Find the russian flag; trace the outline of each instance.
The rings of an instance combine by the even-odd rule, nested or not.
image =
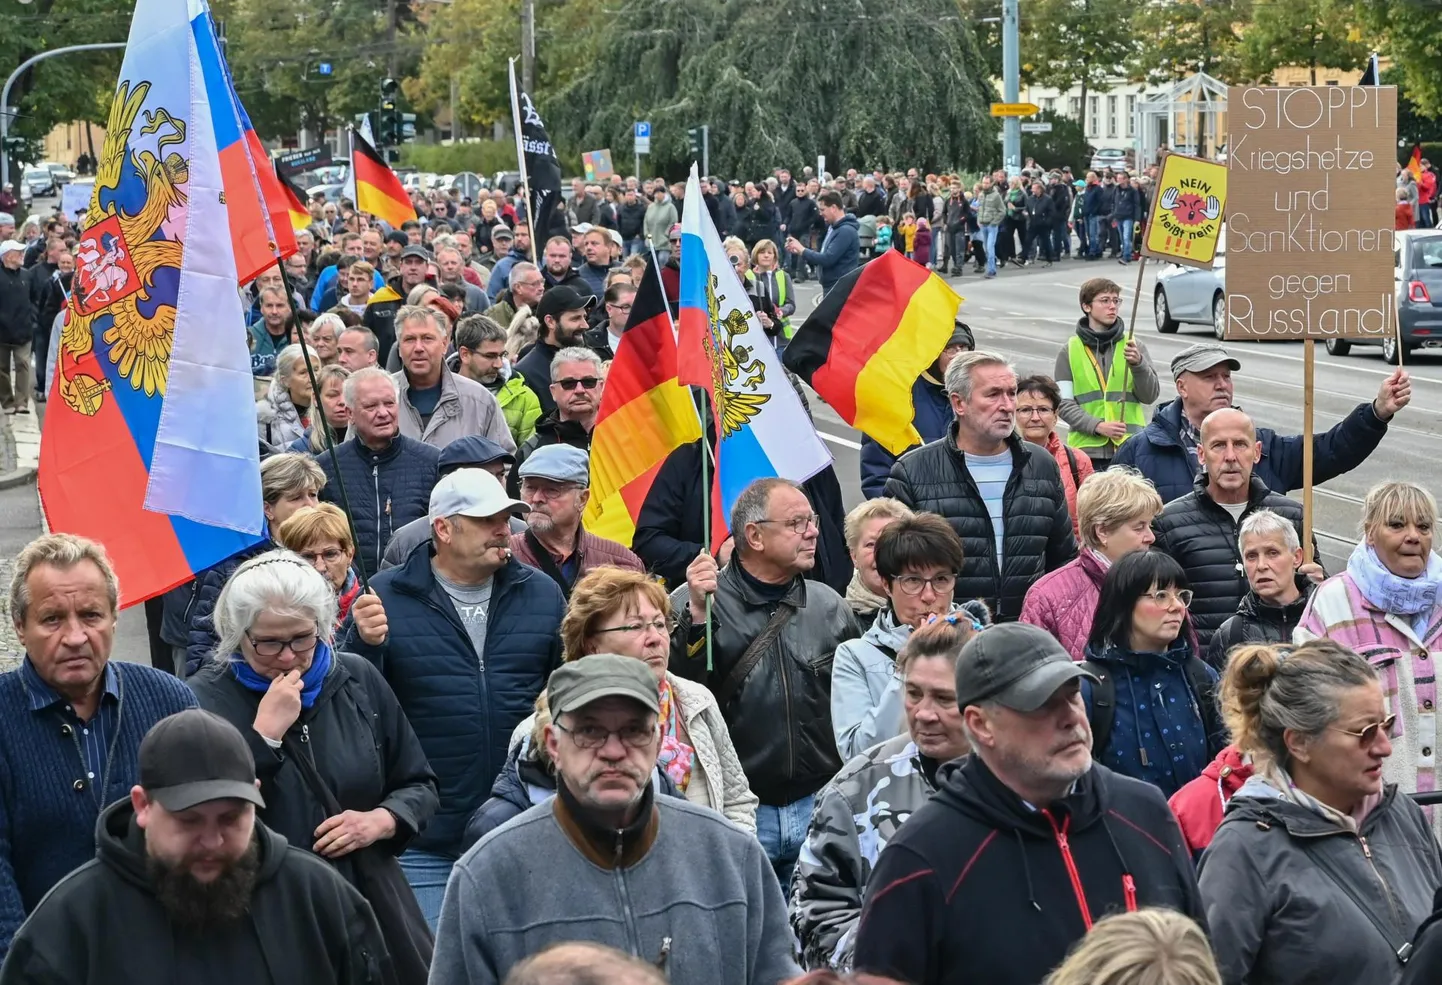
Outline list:
[[[780,477],[803,483],[832,462],[831,455],[816,432],[773,347],[759,323],[743,285],[727,257],[700,190],[697,168],[693,163],[685,195],[682,222],[678,343],[678,378],[681,383],[702,386],[711,394],[717,434],[717,478],[712,507],[718,512],[712,529],[726,528],[733,505],[745,487],[758,478]]]
[[[118,572],[125,606],[160,593],[262,538],[264,529],[252,382],[236,258],[244,255],[247,272],[275,263],[283,248],[260,175],[272,175],[268,164],[257,172],[249,125],[229,80],[205,0],[137,0],[86,228],[79,236],[73,298],[59,346],[41,447],[38,484],[50,528],[80,534],[104,543]]]

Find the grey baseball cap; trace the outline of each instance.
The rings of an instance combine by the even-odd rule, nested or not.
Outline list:
[[[519,478],[535,477],[586,486],[589,480],[588,453],[563,442],[538,448],[527,457],[518,469]]]
[[[594,654],[565,663],[551,674],[547,686],[547,701],[553,720],[568,712],[573,712],[601,698],[619,696],[635,700],[653,713],[659,714],[659,691],[656,679],[644,661],[614,654]]]
[[[1216,343],[1204,342],[1189,346],[1172,359],[1170,366],[1174,380],[1185,372],[1204,372],[1218,365],[1225,363],[1234,371],[1238,371],[1242,368],[1240,362],[1229,354],[1224,347]]]
[[[1052,635],[1039,627],[1024,623],[1008,623],[988,628],[977,634],[962,648],[956,664],[955,677],[957,707],[962,708],[989,700],[1020,712],[1033,712],[1046,703],[1059,687],[1078,677],[1098,678],[1083,664],[1076,662]]]

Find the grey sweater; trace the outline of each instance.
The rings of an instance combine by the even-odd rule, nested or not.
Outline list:
[[[608,869],[598,865],[580,849],[557,820],[554,797],[488,834],[460,859],[449,878],[436,938],[429,985],[497,985],[516,963],[550,945],[567,941],[591,941],[610,945],[652,963],[661,963],[669,980],[687,985],[775,985],[799,974],[781,889],[758,840],[713,812],[673,798],[655,798],[658,815],[654,844],[629,867]]]

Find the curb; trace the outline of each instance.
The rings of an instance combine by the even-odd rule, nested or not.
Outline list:
[[[31,484],[35,484],[37,475],[37,467],[21,467],[6,473],[0,474],[0,490],[8,490]]]

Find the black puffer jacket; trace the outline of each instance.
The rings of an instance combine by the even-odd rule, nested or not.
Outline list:
[[[859,626],[844,599],[828,586],[796,577],[781,602],[797,609],[778,637],[721,709],[751,788],[764,805],[783,806],[817,791],[841,769],[842,761],[835,744],[830,711],[831,674],[834,652],[840,643],[860,636]],[[713,669],[707,673],[704,626],[692,626],[685,590],[674,597],[678,616],[669,668],[678,675],[707,685],[718,693],[754,638],[760,635],[780,603],[768,601],[759,594],[736,560],[721,570],[712,609]]]
[[[438,479],[439,449],[398,434],[385,451],[377,452],[362,444],[358,438],[351,438],[336,448],[335,453],[344,481],[358,540],[355,563],[362,565],[367,576],[372,576],[380,570],[382,554],[395,531],[414,520],[428,514],[430,494]],[[342,506],[339,484],[328,451],[314,456],[328,478],[320,494],[322,500]]]
[[[1003,568],[999,572],[995,556],[995,533],[987,507],[965,464],[965,455],[956,447],[957,423],[953,420],[944,437],[903,455],[893,467],[884,492],[916,510],[935,513],[946,519],[963,541],[965,562],[955,588],[956,600],[981,599],[987,603],[999,623],[1018,619],[1026,591],[1037,578],[1075,558],[1077,552],[1065,495],[1057,463],[1048,451],[1014,436],[1008,440],[1015,464],[1005,490]]]
[[[22,269],[12,270],[0,266],[0,341],[9,344],[24,344],[32,341],[36,322],[36,309],[32,299],[31,286],[28,272]]]
[[[1290,498],[1270,491],[1264,481],[1254,475],[1251,479],[1248,504],[1239,520],[1234,521],[1230,513],[1212,499],[1207,490],[1206,473],[1198,473],[1193,492],[1171,502],[1153,522],[1157,549],[1171,555],[1185,571],[1196,596],[1189,611],[1203,649],[1207,647],[1213,634],[1235,612],[1242,598],[1249,590],[1237,543],[1240,521],[1258,509],[1270,509],[1292,522],[1302,537],[1302,505]]]
[[[1223,622],[1211,638],[1206,656],[1207,662],[1218,669],[1223,667],[1232,648],[1247,643],[1264,643],[1268,644],[1291,643],[1293,631],[1301,619],[1315,586],[1306,576],[1297,575],[1296,582],[1301,594],[1297,600],[1287,606],[1276,606],[1263,601],[1252,591],[1248,591],[1238,606],[1236,613]]]

